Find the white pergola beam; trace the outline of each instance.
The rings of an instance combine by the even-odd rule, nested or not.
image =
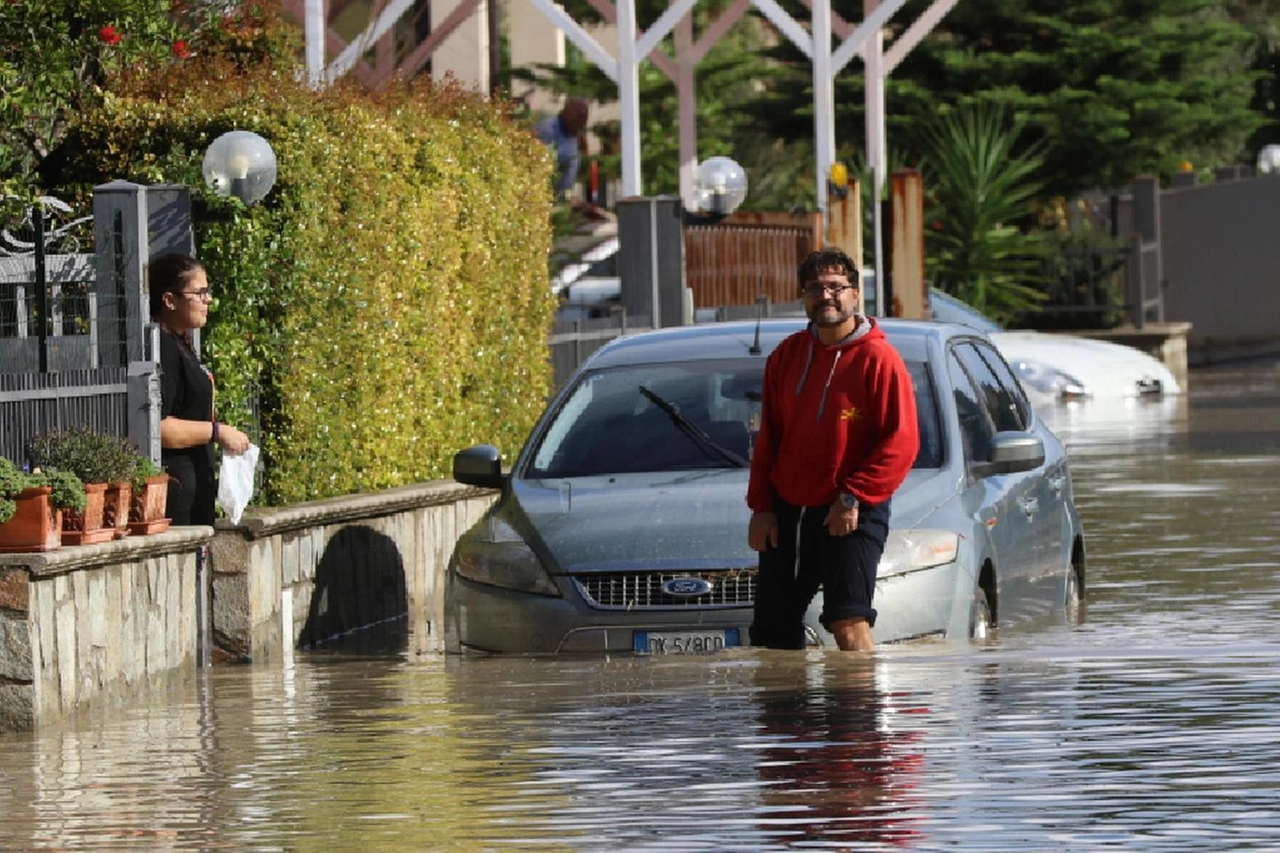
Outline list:
[[[843,43],[837,49],[832,56],[832,75],[840,73],[855,54],[865,57],[865,44],[872,34],[879,32],[893,15],[905,4],[906,0],[887,0],[876,5]],[[823,2],[815,5],[822,6]]]
[[[660,41],[673,30],[675,26],[696,4],[699,0],[675,0],[650,27],[639,40],[636,49],[637,56],[646,57],[655,49]]]
[[[752,4],[784,35],[807,57],[812,59],[814,54],[812,38],[794,19],[773,0],[751,0]],[[829,0],[825,3],[829,7]]]
[[[379,15],[372,21],[363,33],[349,44],[329,66],[325,74],[325,82],[332,82],[352,69],[368,45],[375,42],[385,34],[404,13],[412,8],[413,0],[390,0]],[[316,0],[308,0],[309,4]]]
[[[902,35],[898,37],[884,55],[883,73],[886,77],[891,75],[900,63],[941,20],[956,4],[959,0],[934,0],[930,7],[923,12]]]

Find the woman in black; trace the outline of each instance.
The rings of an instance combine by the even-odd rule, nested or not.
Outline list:
[[[243,453],[251,443],[242,431],[217,421],[213,401],[213,378],[197,357],[191,343],[191,331],[205,326],[212,297],[204,268],[196,259],[180,254],[167,254],[149,262],[149,287],[152,318],[160,325],[161,411],[161,464],[170,476],[166,513],[174,525],[213,524],[216,493],[213,452],[216,445],[233,454]]]

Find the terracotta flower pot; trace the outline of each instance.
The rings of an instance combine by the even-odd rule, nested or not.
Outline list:
[[[132,483],[128,480],[111,484],[106,493],[104,507],[103,525],[114,530],[114,538],[123,538],[128,535],[128,526],[132,492]]]
[[[53,550],[62,546],[61,531],[62,523],[61,512],[52,505],[51,496],[52,488],[45,486],[26,489],[14,498],[17,508],[12,518],[0,525],[0,552],[29,552]]]
[[[163,473],[147,479],[141,492],[132,495],[128,526],[129,534],[134,535],[142,535],[161,532],[169,527],[170,519],[164,517],[169,479],[169,475]]]
[[[81,511],[68,509],[63,512],[62,541],[64,545],[84,545],[110,541],[114,536],[114,527],[104,527],[103,522],[104,508],[108,483],[89,483],[84,486],[86,494],[86,507]]]

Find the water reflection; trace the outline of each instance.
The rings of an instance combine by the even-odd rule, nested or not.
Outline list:
[[[745,745],[756,750],[756,772],[763,785],[757,823],[764,837],[786,846],[911,846],[920,836],[921,797],[915,792],[923,770],[921,717],[930,713],[926,696],[905,692],[890,693],[884,688],[885,667],[872,658],[813,654],[803,667],[790,654],[756,669],[752,696],[758,711],[758,743]]]

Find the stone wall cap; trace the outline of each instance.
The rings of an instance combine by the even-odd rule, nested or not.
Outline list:
[[[214,531],[212,527],[202,525],[171,527],[163,532],[123,538],[97,544],[61,547],[42,552],[0,554],[0,567],[25,568],[35,577],[56,575],[85,567],[130,562],[173,553],[192,552],[212,539]]]
[[[352,494],[272,508],[249,507],[237,525],[226,519],[217,520],[216,527],[219,531],[235,531],[252,540],[308,527],[388,515],[422,507],[452,503],[466,498],[493,495],[493,490],[463,485],[451,480],[440,480],[392,488],[376,492]]]

